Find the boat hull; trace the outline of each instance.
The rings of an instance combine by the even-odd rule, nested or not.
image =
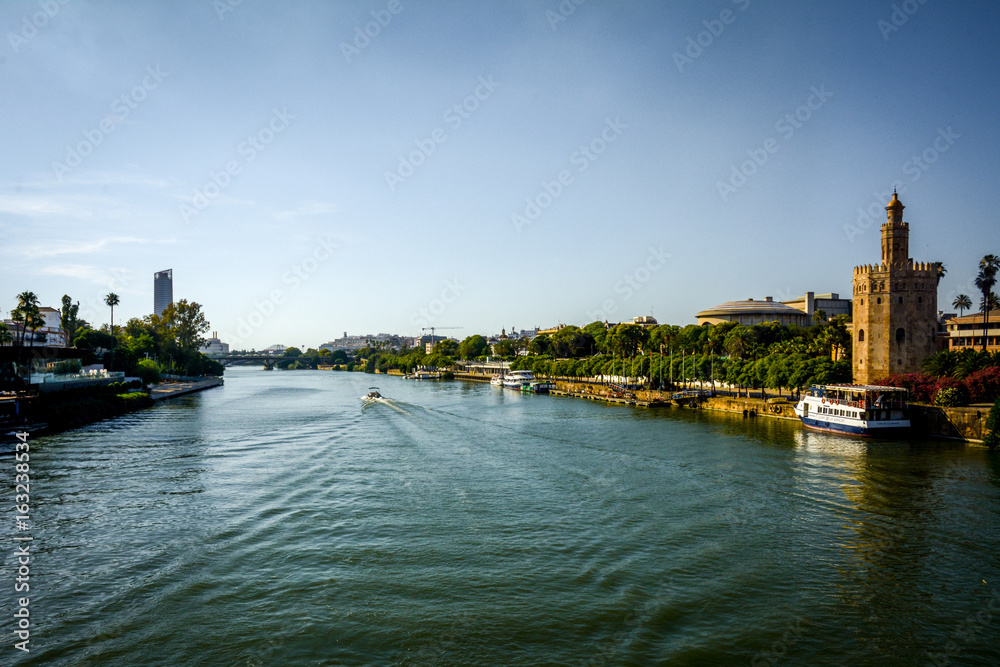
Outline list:
[[[864,437],[881,436],[887,437],[906,433],[911,429],[908,420],[901,420],[876,427],[872,427],[866,424],[840,423],[804,417],[800,416],[800,420],[806,428],[827,432]]]

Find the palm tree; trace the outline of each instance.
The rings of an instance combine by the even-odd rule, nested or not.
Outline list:
[[[113,314],[114,306],[118,305],[120,302],[119,296],[113,292],[106,295],[105,302],[111,309],[111,315],[110,324],[112,340],[111,363],[112,369],[114,365],[114,354],[115,340],[113,318]]]
[[[990,297],[992,294],[992,289],[997,282],[996,275],[999,268],[1000,270],[1000,258],[993,254],[987,254],[980,262],[980,270],[978,275],[975,279],[975,285],[982,292],[983,296],[982,302],[984,318],[984,326],[982,348],[985,352],[987,340],[990,304]]]
[[[939,281],[945,276],[947,272],[947,268],[945,266],[942,262],[934,262],[934,265],[937,271]]]
[[[106,295],[105,299],[105,303],[111,308],[111,334],[114,338],[113,313],[113,308],[121,302],[118,295],[112,292]]]
[[[954,299],[952,306],[960,311],[960,317],[965,309],[971,309],[973,304],[971,298],[965,294],[960,294]]]
[[[26,291],[17,295],[18,303],[17,307],[11,313],[13,321],[20,323],[20,335],[17,364],[21,365],[24,339],[29,328],[33,331],[32,340],[39,325],[38,321],[40,317],[39,308],[39,301],[37,295],[30,291]],[[31,338],[28,343],[32,343]]]
[[[14,339],[13,335],[6,324],[0,321],[0,345],[8,345],[13,343]]]

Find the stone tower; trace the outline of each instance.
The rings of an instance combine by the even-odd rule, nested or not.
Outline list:
[[[937,327],[937,287],[939,278],[936,264],[928,262],[915,263],[908,255],[909,224],[903,221],[903,206],[895,192],[887,210],[887,220],[881,227],[882,255],[880,264],[855,267],[853,274],[853,374],[855,383],[870,384],[891,374],[919,372],[921,362],[936,351]]]

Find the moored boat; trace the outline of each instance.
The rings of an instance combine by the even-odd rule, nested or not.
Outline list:
[[[503,387],[503,382],[504,378],[503,374],[497,374],[493,375],[490,381],[491,385],[501,387]]]
[[[412,374],[412,379],[422,380],[441,379],[441,374],[435,367],[418,367]]]
[[[536,380],[529,383],[527,390],[533,393],[546,394],[550,391],[556,389],[556,384],[548,381],[540,381]]]
[[[908,431],[910,427],[907,389],[874,385],[814,385],[807,389],[794,410],[804,425],[814,429],[862,436],[889,435]]]
[[[533,372],[529,370],[513,370],[503,377],[503,386],[507,388],[517,389],[520,390],[523,386],[528,385],[534,380]]]

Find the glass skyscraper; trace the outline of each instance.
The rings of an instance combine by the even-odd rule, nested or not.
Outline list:
[[[173,302],[172,277],[172,269],[154,273],[154,314],[161,315],[168,305]]]

